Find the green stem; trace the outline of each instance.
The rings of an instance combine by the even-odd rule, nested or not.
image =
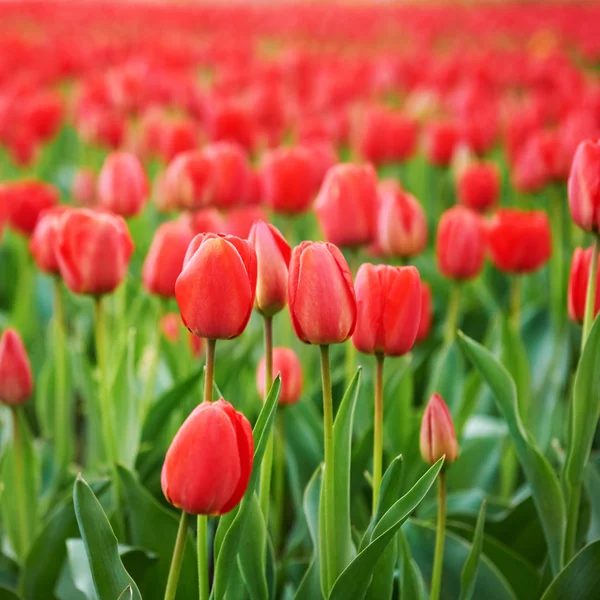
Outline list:
[[[446,320],[444,339],[444,344],[450,344],[455,338],[458,325],[460,306],[460,285],[458,282],[454,282],[451,293]]]
[[[207,515],[198,515],[197,520],[197,551],[198,565],[199,587],[199,596],[200,600],[209,600],[209,584],[208,561],[207,536]]]
[[[213,398],[214,365],[215,360],[216,340],[214,339],[206,339],[206,359],[205,366],[204,389],[203,400],[206,402],[212,402]]]
[[[374,435],[373,458],[373,484],[372,507],[373,514],[375,514],[379,499],[382,474],[383,434],[383,380],[384,358],[384,354],[376,354],[376,368],[374,398]]]
[[[273,467],[274,445],[274,436],[272,430],[267,441],[265,452],[261,466],[260,476],[259,499],[262,512],[267,526],[269,522],[269,510],[271,479]],[[266,401],[273,382],[273,346],[272,317],[264,316],[265,370],[264,399]]]
[[[584,347],[594,321],[594,311],[596,296],[597,275],[598,265],[598,255],[600,251],[600,235],[595,235],[592,253],[592,258],[588,280],[588,284],[586,294],[586,300],[582,336],[581,352],[583,352]]]
[[[20,419],[18,406],[11,405],[13,432],[13,443],[15,462],[16,489],[14,491],[17,497],[18,527],[20,542],[19,555],[24,558],[28,549],[30,540],[30,534],[29,523],[26,512],[25,513],[27,504],[24,478],[23,451],[22,439],[19,419]]]
[[[521,316],[521,277],[518,275],[514,275],[511,282],[510,309],[510,316],[512,324],[517,332],[520,330]]]
[[[325,588],[328,594],[337,578],[337,566],[336,549],[337,541],[335,529],[335,476],[333,430],[333,405],[329,353],[329,346],[324,345],[320,347],[321,355],[321,369],[323,392],[324,432],[324,456],[325,464],[324,483],[325,515],[326,559]]]
[[[430,600],[438,600],[440,594],[442,575],[444,549],[446,520],[446,487],[445,472],[441,471],[438,480],[438,504],[437,523],[436,538],[433,569],[430,594]]]
[[[187,537],[188,523],[188,514],[182,511],[170,568],[165,593],[164,600],[173,600],[176,596],[176,592],[180,574]]]
[[[272,522],[273,526],[273,543],[276,552],[279,547],[281,539],[283,527],[284,507],[285,475],[285,413],[279,410],[276,416],[276,430],[274,460],[273,486],[274,488],[274,506]]]

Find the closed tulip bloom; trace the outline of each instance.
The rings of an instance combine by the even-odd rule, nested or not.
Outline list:
[[[434,165],[445,167],[449,165],[451,161],[456,147],[460,140],[460,132],[458,127],[453,121],[432,121],[424,131],[424,150],[427,161]]]
[[[570,318],[577,323],[582,324],[584,320],[586,299],[590,271],[592,259],[592,248],[584,249],[580,248],[576,248],[573,255],[570,274],[568,290],[568,309]],[[600,311],[600,265],[599,263],[595,297],[594,318]]]
[[[232,510],[241,500],[246,490],[252,470],[254,443],[251,427],[246,417],[225,400],[221,399],[214,403],[204,402],[196,407],[177,432],[167,452],[161,475],[162,490],[168,502],[189,514],[202,515],[222,515]]]
[[[165,171],[160,193],[165,197],[161,199],[160,204],[171,209],[188,210],[201,208],[208,205],[210,194],[212,171],[212,162],[200,151],[190,151],[179,154],[169,165]]]
[[[106,212],[102,212],[85,209],[69,209],[62,215],[59,231],[57,246],[57,255],[60,273],[68,288],[76,294],[100,295],[114,291],[126,277],[128,266],[134,247],[127,225],[122,217]]]
[[[267,219],[266,213],[262,206],[250,205],[233,208],[227,211],[226,218],[222,230],[225,233],[245,239],[249,237],[251,231],[254,224],[257,220],[263,220]]]
[[[71,188],[71,194],[74,202],[80,206],[89,208],[94,206],[96,204],[97,196],[96,192],[97,188],[96,174],[92,169],[86,168],[82,168],[77,170],[74,176]]]
[[[30,239],[29,248],[36,264],[41,271],[51,274],[58,274],[60,270],[56,251],[61,219],[61,218],[67,207],[63,206],[57,206],[43,212]]]
[[[419,325],[416,338],[416,343],[420,343],[427,339],[431,330],[433,313],[431,288],[425,283],[421,281],[421,313]]]
[[[291,405],[297,403],[301,396],[303,383],[303,377],[301,364],[297,355],[292,349],[284,347],[275,347],[273,350],[273,380],[280,374],[281,376],[281,389],[279,399],[279,405]],[[256,380],[258,392],[261,398],[265,398],[265,377],[266,361],[264,356],[259,363],[257,370]]]
[[[355,291],[358,310],[357,323],[352,338],[353,345],[361,352],[369,354],[379,354],[387,356],[401,356],[409,352],[414,344],[419,326],[421,311],[421,284],[418,270],[414,267],[394,267],[386,265],[374,265],[366,263],[359,268],[355,283]]]
[[[146,174],[138,158],[134,154],[123,152],[114,152],[108,156],[101,170],[98,180],[98,202],[100,207],[127,218],[137,215],[144,208],[149,196],[149,187]]]
[[[343,342],[351,336],[356,326],[357,310],[354,288],[350,271],[341,251],[333,244],[321,242],[304,242],[294,248],[290,264],[288,284],[288,298],[292,323],[296,334],[301,341],[312,344],[323,345]]]
[[[445,464],[452,463],[457,459],[459,452],[453,421],[449,411],[443,399],[437,394],[433,394],[428,403],[423,416],[420,433],[420,450],[423,460],[429,464],[433,464],[445,455]]]
[[[500,178],[498,169],[496,165],[490,162],[471,163],[463,170],[459,174],[457,178],[457,191],[458,201],[462,204],[473,210],[480,212],[484,212],[495,206],[498,202],[500,186]]]
[[[483,221],[477,213],[463,206],[456,206],[445,211],[441,218],[438,226],[436,250],[438,267],[442,275],[448,278],[458,280],[467,280],[476,277],[481,271],[484,264],[486,248],[486,235]]]
[[[207,202],[210,205],[220,209],[226,209],[238,205],[245,204],[249,194],[249,187],[252,183],[252,176],[247,156],[243,148],[236,144],[229,142],[221,142],[206,146],[203,150],[204,156],[209,160],[211,167],[211,177]]]
[[[147,291],[165,298],[175,297],[175,283],[182,269],[185,256],[194,235],[187,219],[177,219],[179,220],[164,223],[157,229],[143,267],[142,276],[143,284]]]
[[[388,256],[409,257],[419,254],[426,248],[428,235],[427,223],[424,211],[415,197],[403,190],[397,182],[392,180],[386,180],[379,185],[379,206],[378,213],[377,246],[384,255]]]
[[[377,233],[377,178],[374,168],[369,165],[363,166],[352,164],[340,164],[333,167],[328,171],[315,203],[315,210],[326,240],[331,243],[343,247],[355,247],[374,241]]]
[[[587,140],[580,143],[574,157],[568,182],[568,190],[569,204],[573,221],[582,229],[589,232],[600,232],[600,141]]]
[[[226,225],[225,221],[217,209],[209,208],[198,210],[188,213],[189,224],[194,234],[207,233],[229,233],[226,229]]]
[[[248,239],[255,249],[257,262],[257,276],[256,295],[254,303],[254,307],[257,311],[265,316],[272,316],[280,311],[285,307],[287,300],[288,270],[291,254],[291,248],[277,228],[259,219],[253,226]]]
[[[19,233],[28,236],[33,233],[42,212],[57,205],[59,201],[59,193],[55,187],[37,180],[24,180],[4,184],[0,186],[1,201],[7,208],[9,225]]]
[[[12,329],[6,329],[0,338],[0,403],[11,405],[23,404],[31,395],[33,391],[33,380],[28,355],[21,339],[17,331]]]
[[[542,211],[523,211],[511,209],[500,209],[491,219],[488,229],[488,244],[492,263],[501,271],[511,273],[529,273],[539,269],[549,260],[551,253],[551,237],[550,226],[547,214]]]
[[[250,317],[254,303],[257,277],[256,253],[250,243],[237,237],[209,233],[197,235],[192,241],[185,257],[183,269],[176,282],[175,293],[184,324],[195,335],[209,339],[229,339],[239,336],[245,328]]]

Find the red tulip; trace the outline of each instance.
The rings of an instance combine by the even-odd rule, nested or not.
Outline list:
[[[179,220],[163,223],[157,230],[143,267],[142,276],[143,283],[148,292],[167,298],[175,297],[175,283],[182,269],[187,250],[194,236],[193,232],[186,219]]]
[[[222,231],[228,234],[244,239],[248,238],[254,224],[257,220],[263,220],[267,219],[265,210],[261,206],[251,205],[232,208],[227,212]]]
[[[178,313],[172,312],[162,315],[160,322],[160,328],[163,335],[167,341],[173,344],[178,343],[180,334],[179,330],[181,322],[181,317]]]
[[[221,515],[231,511],[241,500],[246,490],[252,469],[254,444],[251,426],[243,414],[237,411],[225,400],[221,399],[214,403],[204,402],[196,407],[177,432],[167,452],[161,475],[162,490],[169,503],[190,514]]]
[[[210,163],[211,176],[208,196],[206,200],[208,204],[221,209],[230,208],[237,205],[245,204],[249,194],[249,188],[251,184],[251,171],[247,156],[243,148],[236,144],[229,142],[221,142],[204,147],[203,153]]]
[[[377,230],[377,176],[371,165],[363,166],[351,164],[340,164],[333,167],[328,171],[315,203],[315,210],[326,240],[336,245],[346,247],[353,247],[370,243],[375,239]]]
[[[456,148],[460,139],[460,134],[458,126],[453,121],[431,121],[424,130],[424,150],[427,160],[433,165],[446,167],[450,164]]]
[[[6,329],[0,339],[0,403],[14,405],[23,404],[31,395],[33,391],[33,380],[28,355],[21,339],[17,331],[12,329]]]
[[[355,283],[355,289],[358,312],[357,323],[352,338],[353,345],[361,352],[369,354],[381,354],[387,356],[400,356],[406,354],[414,345],[420,321],[421,309],[421,284],[418,270],[414,267],[396,267],[364,263],[358,270]]]
[[[216,99],[211,103],[208,118],[208,127],[211,140],[215,142],[219,142],[223,141],[236,143],[243,147],[246,151],[252,151],[255,145],[257,136],[257,125],[251,113],[245,107],[228,102],[223,102]]]
[[[226,231],[226,224],[219,211],[213,208],[205,208],[207,209],[196,210],[189,213],[188,214],[190,226],[194,234],[207,233],[231,233]]]
[[[457,178],[457,191],[458,201],[462,204],[473,210],[480,212],[484,212],[495,206],[498,201],[500,184],[500,178],[497,166],[494,163],[488,162],[471,163],[463,170],[459,174]]]
[[[343,342],[351,336],[356,326],[357,309],[353,283],[349,268],[342,254],[334,244],[320,242],[304,242],[294,248],[290,264],[288,284],[288,296],[292,324],[299,339],[306,343],[324,345]]]
[[[97,196],[96,192],[97,188],[96,174],[92,169],[83,167],[77,170],[74,176],[71,188],[71,194],[75,203],[81,206],[91,208],[96,204]]]
[[[454,462],[458,457],[458,446],[453,421],[445,402],[438,394],[433,394],[428,403],[423,416],[420,433],[420,450],[423,460],[431,465],[436,462],[445,455],[445,465]]]
[[[486,248],[486,236],[483,222],[478,214],[463,206],[455,206],[444,212],[438,225],[436,250],[438,267],[441,273],[446,277],[457,280],[472,279],[480,273],[484,264]]]
[[[488,229],[488,242],[492,263],[501,271],[512,273],[527,273],[535,271],[542,267],[548,260],[551,254],[551,235],[549,221],[546,213],[541,211],[523,211],[507,209],[500,209],[491,219]]]
[[[81,209],[69,209],[62,215],[57,244],[57,257],[61,275],[69,289],[76,294],[98,295],[114,291],[126,277],[128,266],[134,247],[127,225],[122,217],[110,213]]]
[[[208,233],[196,235],[189,247],[184,262],[184,267],[176,282],[175,293],[184,324],[195,335],[209,339],[229,339],[239,336],[245,328],[250,317],[255,297],[257,274],[256,254],[251,244],[234,236],[219,235]]]
[[[28,236],[32,234],[42,212],[55,206],[59,201],[59,193],[54,186],[35,180],[24,180],[4,184],[0,186],[0,200],[8,209],[8,220],[11,227],[24,235]]]
[[[419,325],[416,338],[416,343],[420,343],[427,339],[431,331],[433,311],[432,304],[432,297],[431,288],[425,282],[421,282],[421,313]]]
[[[42,271],[51,274],[59,274],[59,267],[57,255],[57,243],[62,215],[67,210],[67,206],[58,206],[53,208],[46,210],[41,214],[29,243],[30,251],[38,268]]]
[[[512,167],[512,171],[511,175],[512,183],[516,190],[525,193],[535,193],[541,191],[547,184],[549,180],[549,172],[543,155],[541,146],[536,142],[535,138],[531,138],[516,155]]]
[[[280,232],[274,226],[259,219],[253,226],[248,239],[256,251],[257,265],[257,278],[256,295],[253,307],[260,313],[266,316],[272,316],[282,310],[287,302],[288,269],[291,256],[291,251],[290,247]]]
[[[200,151],[191,151],[179,154],[169,165],[165,171],[163,183],[159,191],[164,197],[159,203],[170,208],[183,210],[200,208],[207,205],[211,193],[212,171],[212,161]]]
[[[389,256],[409,257],[419,254],[426,248],[428,235],[427,222],[423,209],[414,196],[404,191],[395,180],[384,180],[379,187],[379,198],[377,242],[379,248],[384,255]]]
[[[568,290],[568,308],[570,317],[574,322],[582,324],[584,320],[586,299],[590,271],[592,259],[592,248],[584,249],[580,248],[576,248],[572,259]],[[594,318],[600,311],[600,265],[599,263],[595,297]]]
[[[571,215],[574,222],[585,231],[600,232],[600,141],[585,140],[578,147],[572,165],[568,183],[568,192]]]
[[[297,403],[301,396],[303,383],[302,367],[299,359],[297,355],[292,349],[284,347],[275,347],[273,350],[273,380],[280,374],[281,376],[281,389],[279,399],[279,405],[291,405]],[[261,398],[265,398],[265,377],[266,361],[264,356],[259,363],[257,370],[256,382],[258,392]]]
[[[98,200],[99,206],[127,218],[137,215],[143,208],[148,198],[149,190],[147,176],[137,157],[132,154],[123,152],[115,152],[107,157],[98,178]]]

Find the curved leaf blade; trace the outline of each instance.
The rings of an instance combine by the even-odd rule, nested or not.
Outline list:
[[[473,597],[483,544],[483,537],[485,525],[486,502],[484,500],[481,505],[473,539],[471,550],[461,573],[461,587],[460,600],[469,600]]]

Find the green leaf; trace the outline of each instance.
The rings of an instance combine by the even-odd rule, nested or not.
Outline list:
[[[464,381],[464,364],[455,342],[450,342],[442,347],[431,359],[431,366],[429,382],[427,389],[426,399],[434,393],[440,394],[444,399],[452,413],[459,408],[462,398],[462,392]]]
[[[382,516],[373,530],[371,542],[362,550],[337,579],[329,596],[329,600],[345,600],[349,598],[359,600],[365,596],[370,583],[375,565],[387,546],[401,526],[423,499],[433,484],[442,467],[444,460],[442,458],[430,468],[422,478]]]
[[[509,373],[515,383],[516,389],[519,414],[521,418],[526,424],[530,421],[528,419],[530,391],[530,381],[528,357],[522,340],[519,334],[513,326],[509,322],[507,318],[503,318],[501,325],[501,338],[502,346],[501,359],[502,363]]]
[[[398,543],[399,570],[400,588],[400,598],[404,599],[425,600],[426,596],[425,585],[420,571],[412,556],[410,548],[404,532],[400,530],[397,535]]]
[[[75,482],[74,491],[74,501],[75,511],[82,539],[84,543],[96,591],[100,598],[117,598],[128,585],[132,585],[135,600],[141,600],[141,595],[136,584],[125,568],[119,554],[117,539],[114,534],[104,511],[88,484],[79,476]]]
[[[582,549],[565,567],[543,595],[542,600],[563,600],[569,598],[580,600],[593,600],[597,598],[600,587],[600,546],[600,541],[596,541]]]
[[[219,524],[219,528],[226,522],[228,526],[218,551],[215,543],[215,552],[216,556],[213,589],[214,596],[218,599],[225,598],[229,581],[229,571],[231,566],[235,561],[249,509],[259,476],[260,467],[274,419],[281,387],[281,377],[277,376],[272,386],[269,394],[261,410],[253,430],[253,435],[255,442],[255,448],[253,466],[247,490],[239,506],[235,517],[230,523],[226,520]]]
[[[596,318],[586,343],[576,372],[571,409],[571,428],[570,441],[565,468],[566,479],[573,485],[581,483],[584,477],[585,466],[588,460],[594,436],[600,416],[600,361],[600,319]]]
[[[563,559],[563,552],[565,533],[565,507],[561,488],[558,479],[546,457],[542,455],[526,430],[518,414],[515,385],[505,368],[482,346],[460,332],[458,337],[465,353],[482,375],[492,390],[498,406],[505,419],[520,462],[530,486],[546,539],[552,567],[554,574],[560,571]]]
[[[0,586],[0,600],[20,600],[19,596],[17,595],[16,591],[3,586]]]
[[[119,597],[117,600],[133,600],[133,590],[130,584],[127,587]]]
[[[159,600],[163,598],[178,530],[178,519],[176,515],[159,504],[145,488],[137,481],[132,473],[123,467],[118,467],[118,475],[126,504],[130,527],[131,543],[151,551],[157,556],[158,562],[149,574],[143,590],[145,600]],[[195,544],[191,541],[193,537],[189,534],[182,562],[180,578],[176,597],[180,600],[196,597],[198,593]]]
[[[461,587],[460,600],[469,600],[473,597],[480,561],[483,543],[483,538],[485,523],[486,504],[484,500],[481,505],[471,549],[468,557],[461,572]]]

